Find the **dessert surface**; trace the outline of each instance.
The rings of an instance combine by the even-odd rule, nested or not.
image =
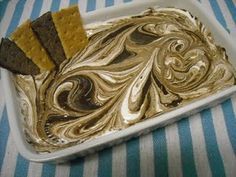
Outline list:
[[[28,141],[40,152],[50,152],[89,140],[124,129],[134,124],[156,116],[172,110],[207,96],[235,84],[235,70],[228,60],[224,49],[216,45],[211,34],[201,22],[187,11],[173,8],[159,8],[148,10],[137,16],[126,17],[122,19],[106,22],[102,25],[87,29],[89,41],[86,47],[69,60],[64,60],[58,69],[32,76],[28,75],[14,75],[14,80],[20,99],[21,109]]]

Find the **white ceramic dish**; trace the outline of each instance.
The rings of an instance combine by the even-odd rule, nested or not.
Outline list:
[[[234,93],[236,92],[236,85],[230,88],[208,97],[187,105],[176,110],[161,115],[156,118],[150,119],[134,125],[124,130],[100,137],[94,140],[85,142],[65,149],[50,153],[42,154],[38,154],[25,140],[25,136],[23,130],[23,125],[21,121],[19,106],[16,100],[16,90],[10,78],[11,73],[5,70],[2,70],[2,77],[9,120],[11,131],[18,149],[22,156],[32,161],[41,162],[49,161],[60,162],[65,161],[80,156],[97,151],[100,149],[119,143],[133,137],[149,132],[154,129],[169,124],[189,115],[196,113],[205,108],[213,106],[230,97]],[[196,0],[157,0],[153,1],[150,1],[134,3],[127,3],[123,5],[108,8],[89,13],[83,15],[84,22],[87,24],[107,20],[118,17],[137,14],[149,7],[157,6],[164,7],[174,7],[186,9],[199,18],[211,31],[217,43],[226,48],[229,58],[233,59],[236,55],[236,48],[231,39],[230,36],[216,20],[215,18],[207,13]],[[232,60],[231,63],[236,67],[236,60]]]

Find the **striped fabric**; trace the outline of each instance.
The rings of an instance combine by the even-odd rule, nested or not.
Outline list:
[[[201,177],[216,176],[222,177],[227,176],[236,176],[236,96],[213,108],[205,110],[198,114],[194,115],[167,127],[156,130],[149,134],[129,141],[120,145],[101,151],[95,154],[80,158],[65,164],[54,165],[54,164],[29,162],[19,155],[11,135],[7,118],[7,114],[2,91],[2,85],[0,79],[0,177],[9,177],[13,176],[20,177],[51,177],[55,176],[62,177],[93,177],[97,176],[106,177],[121,177],[125,176],[129,177],[138,176],[148,177],[157,176],[163,177],[167,176],[186,177],[193,177],[197,176]],[[123,3],[134,3],[139,0],[64,0],[0,0],[0,37],[7,36],[20,24],[25,20],[29,18],[33,20],[48,10],[55,11],[61,8],[69,5],[78,3],[82,13]],[[236,41],[236,0],[201,0],[200,2],[210,13],[214,14],[217,19],[231,35]]]

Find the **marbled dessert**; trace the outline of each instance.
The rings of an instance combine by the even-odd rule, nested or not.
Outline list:
[[[225,50],[221,47],[216,45],[211,34],[201,22],[187,11],[173,8],[150,9],[139,15],[118,19],[87,29],[89,40],[88,45],[70,60],[64,60],[58,69],[31,76],[15,75],[14,80],[19,95],[22,113],[28,142],[32,144],[38,152],[50,152],[118,131],[150,118],[158,119],[159,115],[177,108],[231,86],[235,84],[235,70],[228,61]]]

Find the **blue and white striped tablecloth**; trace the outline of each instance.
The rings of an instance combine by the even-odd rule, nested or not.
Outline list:
[[[137,138],[117,146],[104,150],[92,155],[72,161],[68,163],[59,165],[44,163],[38,163],[30,162],[19,155],[10,132],[5,104],[2,89],[1,79],[0,81],[0,177],[7,177],[15,176],[24,177],[51,177],[55,176],[64,177],[73,177],[77,176],[92,177],[98,176],[103,177],[121,177],[125,176],[130,177],[137,176],[149,177],[156,176],[163,177],[167,176],[186,177],[193,177],[197,176],[201,177],[216,176],[222,177],[227,176],[236,176],[236,96],[213,108],[205,110],[200,113],[185,119],[167,127],[154,131],[148,135]],[[20,24],[28,18],[34,19],[49,10],[54,11],[72,4],[78,4],[82,13],[123,3],[134,3],[139,0],[53,0],[0,0],[0,37],[8,35]],[[236,44],[236,0],[201,0],[200,2],[210,13],[214,14],[217,19],[230,33]]]

